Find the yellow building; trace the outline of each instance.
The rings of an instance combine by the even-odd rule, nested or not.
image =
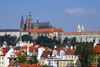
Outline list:
[[[59,60],[59,67],[75,67],[75,63],[76,63],[78,59],[78,55],[75,55],[75,50],[73,49],[68,48],[65,52],[65,60]]]
[[[94,49],[96,54],[95,54],[92,56],[95,58],[91,59],[91,64],[97,67],[99,67],[98,64],[99,64],[100,52],[100,45],[97,45],[92,48]]]

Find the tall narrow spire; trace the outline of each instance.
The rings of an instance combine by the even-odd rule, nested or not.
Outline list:
[[[84,32],[84,28],[82,24],[81,32]]]
[[[23,15],[22,15],[20,27],[20,30],[24,30],[24,22]]]
[[[37,15],[37,23],[39,23],[39,17]]]
[[[20,31],[20,40],[18,41],[22,41],[21,33],[21,29]]]
[[[81,32],[80,25],[78,23],[77,32]]]
[[[31,10],[29,13],[29,20],[33,20],[31,16]]]
[[[23,14],[22,16],[22,21],[23,19]]]

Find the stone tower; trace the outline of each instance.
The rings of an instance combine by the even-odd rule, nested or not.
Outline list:
[[[82,24],[81,32],[84,32],[84,28]]]
[[[79,24],[78,23],[77,32],[81,32],[81,29]]]
[[[32,28],[33,20],[31,16],[31,10],[29,13],[29,16],[26,21],[26,30],[30,30],[34,28]]]
[[[24,25],[23,14],[22,16],[20,28],[20,30],[24,30]]]

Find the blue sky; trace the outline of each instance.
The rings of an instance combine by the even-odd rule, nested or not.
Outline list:
[[[77,27],[79,23],[81,27],[83,24],[85,31],[100,31],[100,0],[1,0],[0,3],[0,29],[18,29],[20,28],[20,24],[22,15],[23,15],[24,21],[25,23],[26,19],[26,16],[29,15],[29,11],[31,10],[32,17],[34,20],[35,23],[37,20],[37,16],[39,17],[39,21],[42,22],[50,22],[50,23],[53,27],[60,28],[61,28],[65,31],[63,32],[77,31]]]

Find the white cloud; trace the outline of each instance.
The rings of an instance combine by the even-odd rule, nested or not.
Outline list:
[[[63,11],[63,13],[69,14],[77,16],[79,15],[83,15],[87,13],[96,13],[96,10],[94,9],[89,10],[91,9],[87,10],[85,10],[84,7],[82,7],[80,8],[70,9],[70,8]]]

